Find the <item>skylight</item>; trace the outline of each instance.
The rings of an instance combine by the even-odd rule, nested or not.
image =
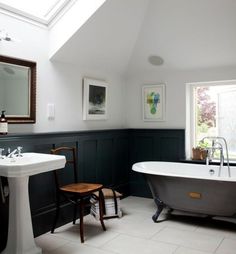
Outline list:
[[[19,15],[24,17],[41,23],[47,25],[53,20],[56,16],[71,0],[42,0],[38,1],[26,0],[0,0],[0,9]]]

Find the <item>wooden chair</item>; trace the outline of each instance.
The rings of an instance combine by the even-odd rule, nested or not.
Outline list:
[[[80,234],[81,242],[84,243],[84,238],[83,221],[85,200],[88,200],[92,196],[94,192],[99,191],[99,204],[103,209],[100,209],[100,220],[102,227],[105,232],[106,228],[103,221],[104,199],[102,192],[103,184],[78,182],[77,168],[76,157],[76,149],[73,147],[60,147],[58,148],[50,150],[52,154],[62,154],[66,156],[66,164],[72,164],[73,168],[73,183],[68,184],[64,185],[61,185],[60,178],[58,170],[53,171],[54,173],[56,188],[56,213],[53,225],[51,231],[53,234],[55,229],[59,215],[60,210],[61,196],[62,196],[72,203],[74,207],[73,224],[75,224],[76,220],[77,211],[77,207],[79,204]],[[63,170],[67,170],[66,166]]]

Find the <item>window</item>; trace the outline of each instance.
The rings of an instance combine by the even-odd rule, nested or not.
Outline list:
[[[236,159],[236,81],[224,81],[220,82],[213,82],[186,84],[190,86],[190,100],[189,117],[188,121],[190,121],[189,129],[188,133],[191,140],[189,144],[191,146],[187,149],[191,150],[190,148],[198,145],[200,140],[207,136],[220,136],[225,138],[227,142],[228,146],[229,154],[230,159]]]
[[[43,24],[48,25],[63,8],[71,2],[71,0],[43,0],[39,1],[25,0],[0,0],[0,10],[4,10],[30,19],[39,22]]]

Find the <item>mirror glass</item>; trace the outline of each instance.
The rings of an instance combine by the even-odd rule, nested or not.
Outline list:
[[[6,112],[6,117],[9,123],[35,123],[36,91],[36,63],[30,61],[2,56],[0,56],[0,111],[5,110]]]

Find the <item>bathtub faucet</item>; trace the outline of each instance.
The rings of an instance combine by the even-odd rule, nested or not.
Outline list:
[[[220,152],[220,167],[218,175],[219,177],[221,174],[221,170],[223,166],[224,162],[224,160],[223,147],[221,143],[216,141],[212,141],[213,156],[214,158],[214,152],[217,150],[221,151]]]
[[[204,143],[205,139],[213,141],[211,146],[206,148],[207,152],[206,164],[209,165],[209,161],[211,161],[214,156],[215,151],[218,150],[220,151],[220,166],[218,176],[222,175],[221,174],[221,170],[224,164],[224,152],[222,143],[224,144],[226,152],[227,165],[228,169],[228,176],[231,177],[231,175],[229,163],[228,148],[227,143],[225,138],[221,137],[204,137],[200,142]]]

